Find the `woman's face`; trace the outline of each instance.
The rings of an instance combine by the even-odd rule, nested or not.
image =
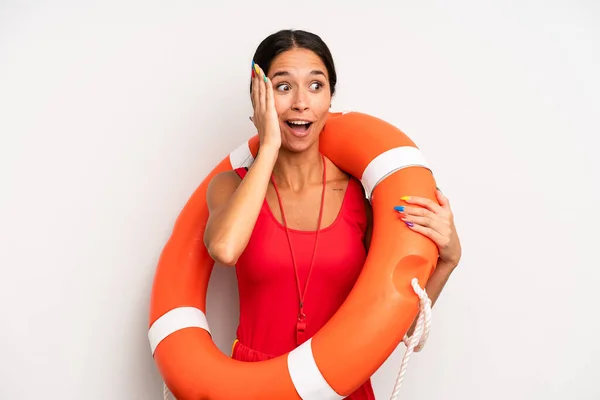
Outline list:
[[[319,135],[327,119],[331,100],[329,79],[325,65],[317,55],[310,50],[302,49],[293,49],[280,54],[274,58],[269,69],[268,76],[272,80],[275,105],[279,119],[282,138],[282,147],[292,152],[301,152],[312,146],[319,139]]]

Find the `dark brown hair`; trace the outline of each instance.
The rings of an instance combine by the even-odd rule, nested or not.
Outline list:
[[[309,50],[315,53],[323,62],[327,70],[329,78],[330,94],[334,96],[337,80],[337,76],[332,55],[328,47],[318,35],[302,30],[281,30],[266,37],[259,45],[252,60],[257,63],[267,75],[273,59],[278,55],[288,50],[296,48],[300,48]]]

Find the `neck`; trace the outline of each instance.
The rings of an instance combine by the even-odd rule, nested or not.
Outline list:
[[[301,191],[309,185],[317,184],[321,184],[323,179],[323,169],[324,167],[318,146],[313,146],[308,149],[300,153],[295,153],[281,148],[273,170],[273,175],[278,187],[290,189],[295,192]]]

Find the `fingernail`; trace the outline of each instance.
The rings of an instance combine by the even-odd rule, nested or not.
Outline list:
[[[253,60],[252,62],[251,73],[253,79],[255,76],[255,64]]]
[[[264,82],[267,83],[267,77],[268,76],[264,75]]]
[[[410,196],[405,196],[401,197],[401,200],[406,201],[410,199]]]
[[[258,65],[253,62],[253,66],[255,71],[257,75],[260,75],[260,71],[258,67]]]
[[[412,227],[415,225],[411,222],[407,221],[405,221],[405,224],[410,227]]]
[[[394,210],[401,212],[402,212],[406,209],[405,208],[404,206],[396,206],[395,205]]]

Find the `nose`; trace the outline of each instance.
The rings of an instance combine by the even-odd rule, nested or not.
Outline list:
[[[304,90],[297,90],[295,94],[293,103],[292,104],[292,110],[300,112],[305,111],[309,109],[309,104],[308,97]]]

